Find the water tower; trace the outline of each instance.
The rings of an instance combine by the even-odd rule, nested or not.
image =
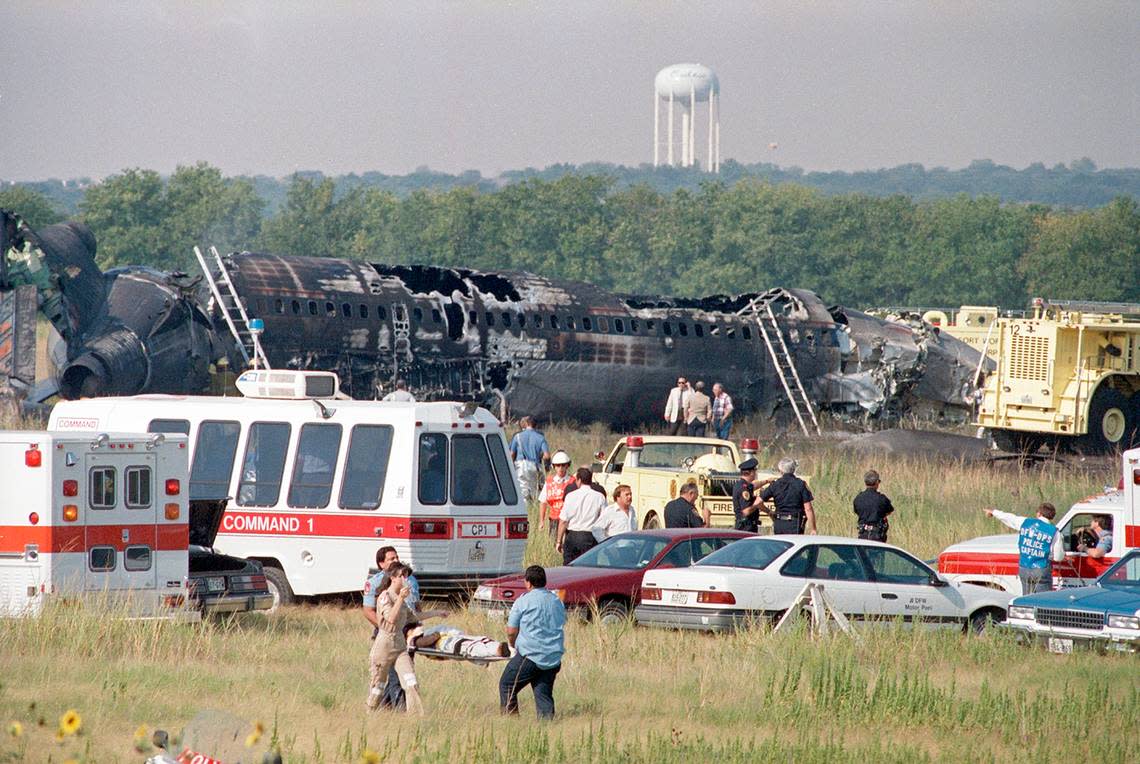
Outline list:
[[[669,166],[675,166],[675,104],[680,103],[682,114],[680,142],[680,166],[689,168],[695,164],[697,123],[696,107],[698,103],[708,103],[706,170],[719,173],[720,162],[719,83],[714,71],[704,65],[684,63],[669,66],[659,71],[654,80],[654,167],[661,165],[660,115],[662,100],[668,103],[666,154],[666,161]]]

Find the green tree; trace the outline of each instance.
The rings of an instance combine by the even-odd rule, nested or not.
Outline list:
[[[48,198],[43,194],[21,185],[13,185],[0,190],[0,209],[8,210],[17,214],[23,219],[25,223],[34,229],[60,221],[62,218]]]

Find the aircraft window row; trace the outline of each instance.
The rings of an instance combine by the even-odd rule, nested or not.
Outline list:
[[[342,426],[338,424],[308,423],[301,427],[294,454],[294,464],[287,499],[288,506],[296,508],[324,508],[329,505],[342,437]],[[373,510],[380,506],[393,439],[393,428],[389,425],[356,425],[351,429],[338,504],[339,508]],[[278,504],[292,427],[284,422],[257,422],[250,425],[239,477],[237,505],[268,507]],[[228,495],[241,426],[238,422],[206,420],[199,425],[190,479],[190,499],[225,499]],[[189,420],[154,419],[148,426],[148,432],[189,433]]]
[[[642,322],[634,318],[625,319],[617,317],[596,317],[584,316],[578,321],[571,315],[562,319],[553,314],[541,315],[504,311],[498,314],[488,311],[483,314],[483,321],[489,328],[500,324],[507,329],[516,324],[520,329],[531,325],[535,330],[576,331],[579,324],[582,331],[611,332],[618,334],[642,334]],[[712,324],[705,325],[693,322],[691,333],[697,337],[711,336],[732,339],[737,337],[737,327]],[[346,302],[341,304],[339,314],[343,318],[369,319],[371,309],[365,304],[354,305]],[[690,336],[690,326],[686,321],[662,321],[663,336]],[[320,309],[317,301],[309,300],[306,305],[294,298],[289,306],[294,315],[300,315],[306,311],[313,316],[319,315]],[[412,319],[421,324],[426,316],[421,306],[412,309]],[[287,305],[283,299],[274,299],[273,311],[284,315]],[[739,336],[747,341],[753,340],[753,332],[750,326],[741,326]],[[330,317],[338,315],[335,303],[325,302],[324,313]],[[651,335],[655,333],[656,321],[649,319],[644,321],[644,332]],[[439,325],[443,320],[440,310],[432,308],[431,321]],[[387,312],[383,306],[376,306],[376,319],[387,321]],[[477,324],[479,319],[478,311],[469,311],[468,316],[470,324]],[[255,305],[262,314],[266,312],[266,301],[259,297]],[[809,330],[810,339],[817,339],[814,332]]]

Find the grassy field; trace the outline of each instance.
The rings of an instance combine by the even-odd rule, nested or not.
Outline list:
[[[39,619],[0,623],[0,761],[142,761],[153,729],[165,728],[227,761],[261,761],[264,752],[275,748],[290,762],[424,761],[551,762],[787,761],[791,762],[1044,761],[1068,758],[1100,762],[1140,761],[1140,663],[1135,656],[1083,654],[1055,656],[997,634],[968,638],[955,633],[920,633],[885,625],[860,644],[840,635],[813,642],[803,631],[774,634],[761,630],[718,636],[572,623],[567,630],[568,651],[556,688],[558,719],[538,726],[529,693],[516,720],[498,716],[497,669],[450,662],[416,661],[429,714],[423,719],[364,711],[369,631],[357,607],[325,603],[191,627],[120,620],[86,611],[56,610]],[[765,462],[793,452],[812,476],[822,532],[851,535],[850,501],[867,466],[877,467],[898,510],[891,540],[927,559],[955,540],[1003,530],[979,511],[986,504],[1026,513],[1044,499],[1063,507],[1117,479],[1111,460],[1025,469],[946,463],[917,458],[867,459],[813,445],[788,444],[764,453]],[[567,448],[578,464],[612,443],[614,435],[603,429],[548,428],[551,446]],[[503,625],[460,609],[446,620],[470,631],[499,635]],[[528,562],[555,563],[550,539],[535,535],[528,546]],[[78,712],[79,732],[61,735],[60,719],[69,709]]]

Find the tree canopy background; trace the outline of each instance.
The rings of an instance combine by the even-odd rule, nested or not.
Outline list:
[[[980,161],[961,171],[906,166],[869,173],[800,173],[767,165],[745,167],[727,161],[719,178],[682,168],[557,167],[506,174],[492,181],[474,172],[453,176],[424,170],[399,179],[374,173],[330,179],[318,173],[297,173],[285,183],[267,178],[228,178],[207,163],[179,167],[168,179],[151,170],[130,169],[97,183],[74,181],[0,186],[0,206],[20,212],[35,226],[76,213],[95,229],[101,266],[140,264],[169,269],[195,269],[192,247],[215,245],[222,251],[258,249],[286,254],[347,257],[382,263],[416,263],[527,271],[590,282],[622,292],[687,296],[760,290],[779,285],[812,289],[831,302],[854,306],[950,307],[970,303],[1022,308],[1032,296],[1140,302],[1140,170],[1098,170],[1088,159],[1048,170],[1038,164],[1019,172]]]

